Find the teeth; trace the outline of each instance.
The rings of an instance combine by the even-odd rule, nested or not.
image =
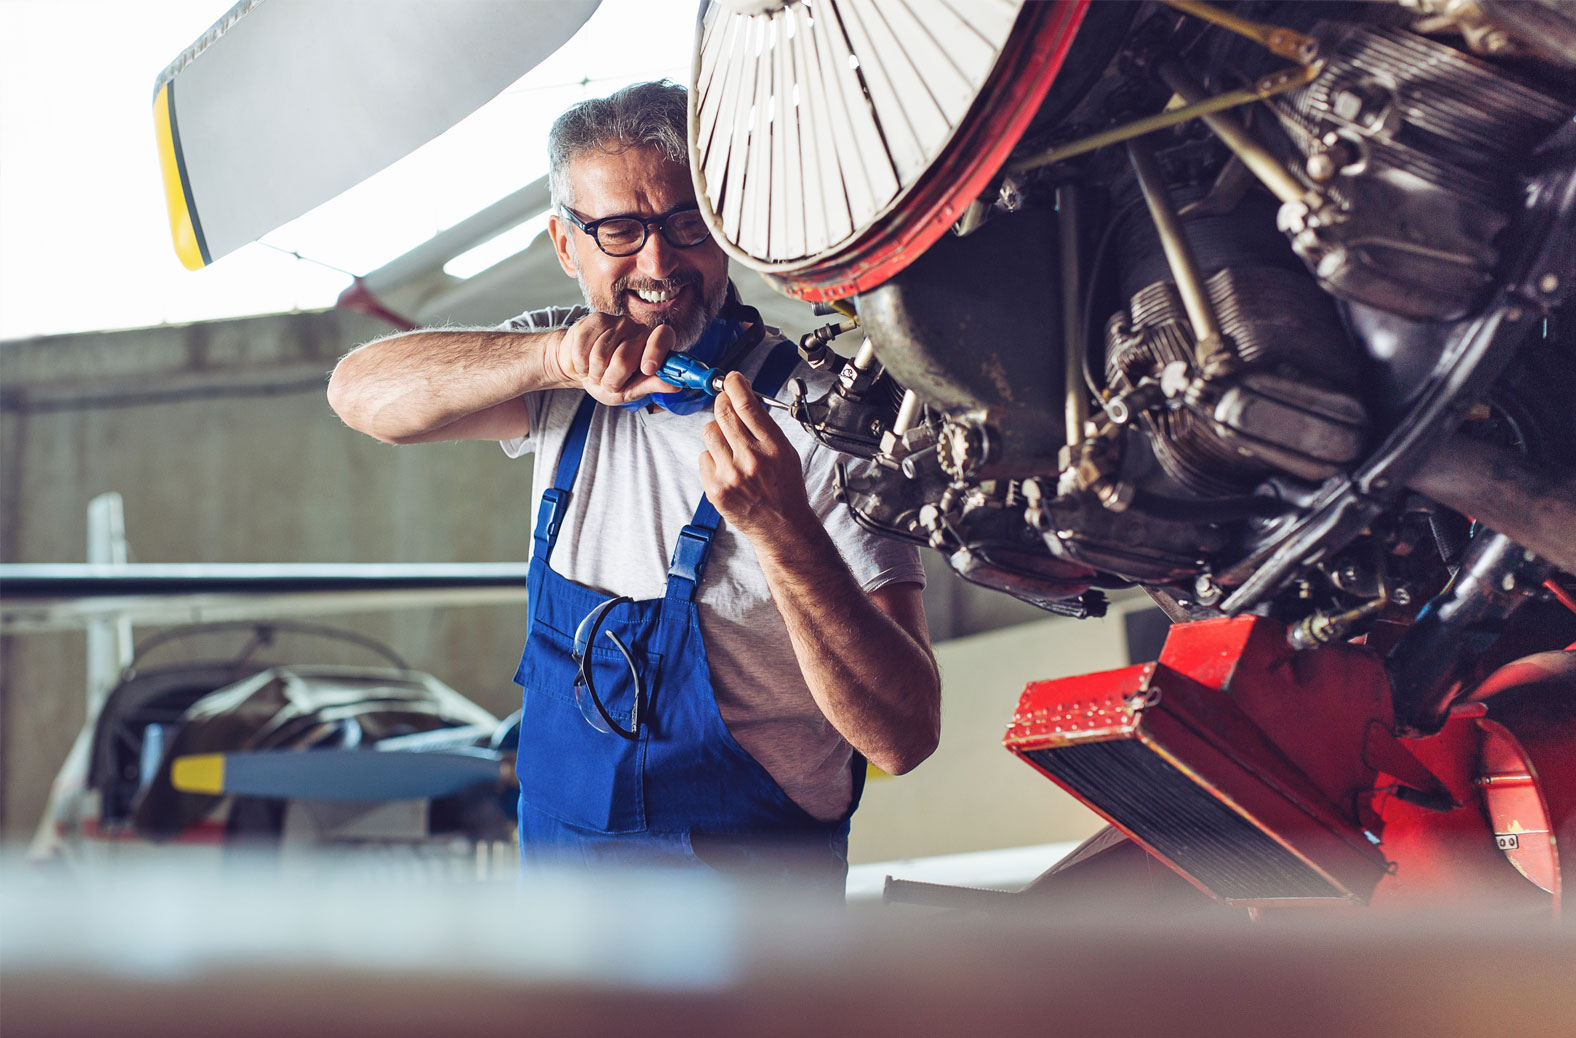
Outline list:
[[[667,301],[670,297],[671,293],[667,291],[655,291],[635,290],[638,297],[644,301],[650,303],[659,303]]]

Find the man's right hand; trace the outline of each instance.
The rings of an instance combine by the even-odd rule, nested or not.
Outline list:
[[[560,384],[580,387],[600,403],[616,406],[637,400],[651,393],[671,392],[676,388],[654,375],[676,342],[673,330],[664,324],[653,328],[639,323],[626,316],[615,316],[593,312],[564,330],[548,359],[558,368]]]
[[[550,331],[458,330],[417,330],[372,341],[351,352],[338,363],[329,384],[329,403],[348,425],[387,443],[407,443],[467,439],[507,440],[529,434],[531,422],[524,394],[550,388],[582,388],[602,404],[618,405],[675,388],[654,375],[676,342],[668,327],[652,328],[625,318],[593,312],[566,329]]]

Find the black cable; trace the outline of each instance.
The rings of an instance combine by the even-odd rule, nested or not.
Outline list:
[[[1084,346],[1082,365],[1086,386],[1096,401],[1102,400],[1101,392],[1095,381],[1091,364],[1090,353],[1096,341],[1096,336],[1092,321],[1095,294],[1106,252],[1115,234],[1116,229],[1132,210],[1143,202],[1141,195],[1122,206],[1108,221],[1099,239],[1089,267],[1089,276],[1083,303]],[[1103,347],[1103,335],[1098,340]]]

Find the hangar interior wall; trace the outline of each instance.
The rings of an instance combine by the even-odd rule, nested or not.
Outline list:
[[[342,310],[0,342],[0,562],[79,562],[85,560],[86,504],[103,491],[122,494],[132,562],[471,562],[523,560],[529,545],[529,461],[512,462],[490,444],[466,443],[393,448],[347,430],[325,403],[326,374],[344,351],[387,330],[375,321]],[[1102,634],[957,580],[935,554],[928,552],[926,605],[944,673],[947,696],[943,749],[911,776],[872,782],[853,851],[859,860],[1078,838],[1093,818],[998,748],[1000,735],[1024,681],[1125,663],[1119,626]],[[85,695],[84,635],[25,634],[0,639],[0,837],[12,842],[29,836],[44,805],[50,782],[83,721]],[[323,622],[373,635],[501,717],[514,709],[513,660],[524,620],[520,607],[487,605],[330,616]],[[1026,788],[1037,822],[1015,839],[1003,818],[966,806],[972,785],[993,774],[1009,791]],[[237,637],[216,635],[164,651],[222,657],[236,650]],[[959,642],[950,640],[1026,621],[1034,623]],[[157,630],[138,627],[139,641]]]

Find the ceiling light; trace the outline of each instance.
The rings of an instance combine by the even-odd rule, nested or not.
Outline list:
[[[545,210],[457,255],[444,264],[442,272],[456,278],[468,279],[529,247],[546,229],[551,210]]]

